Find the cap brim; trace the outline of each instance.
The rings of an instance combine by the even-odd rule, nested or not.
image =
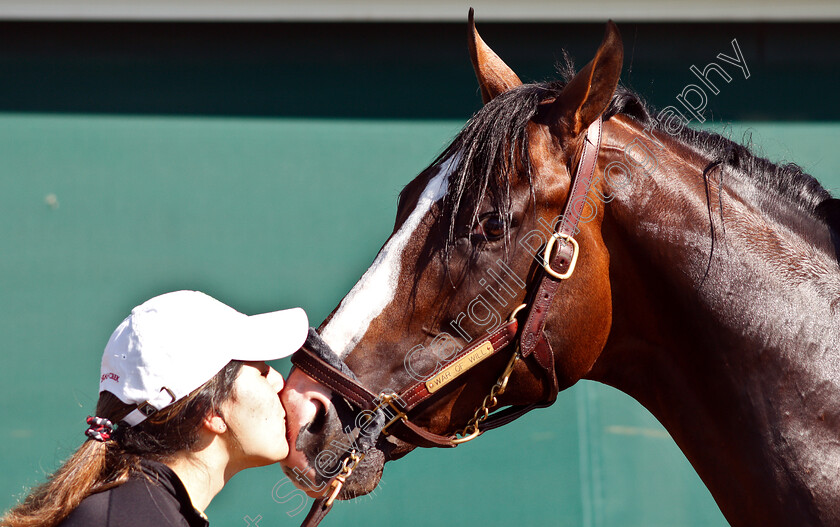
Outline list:
[[[241,342],[237,343],[232,359],[246,361],[266,361],[280,359],[291,355],[301,347],[306,340],[309,327],[308,318],[304,310],[299,307],[285,310],[249,316],[244,317],[240,335]]]

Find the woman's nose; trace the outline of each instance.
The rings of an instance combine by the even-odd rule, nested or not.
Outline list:
[[[268,380],[273,389],[275,389],[277,393],[281,392],[284,386],[284,379],[282,375],[277,371],[271,367],[269,369],[269,373],[267,377]]]

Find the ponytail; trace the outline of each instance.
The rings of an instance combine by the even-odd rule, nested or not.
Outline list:
[[[34,488],[22,502],[10,510],[0,521],[0,527],[55,527],[75,509],[87,496],[121,485],[135,472],[139,472],[141,459],[164,461],[180,450],[190,450],[198,443],[201,424],[206,415],[219,412],[220,405],[231,396],[234,382],[243,364],[238,361],[232,361],[209,381],[188,396],[158,412],[133,428],[121,423],[110,437],[103,437],[99,440],[92,437],[85,441],[58,470],[49,477],[46,482]],[[100,392],[96,415],[117,423],[137,406],[126,405],[110,392]]]
[[[109,448],[114,449],[106,443],[89,438],[46,482],[36,487],[22,503],[10,511],[2,521],[3,527],[50,527],[56,525],[85,498],[93,493],[103,489],[103,474],[106,468]],[[121,483],[128,477],[128,470],[123,470],[121,474],[114,474],[112,487]]]

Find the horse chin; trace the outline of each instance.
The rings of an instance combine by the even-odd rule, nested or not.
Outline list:
[[[383,452],[377,448],[372,448],[367,452],[365,456],[347,480],[339,494],[338,499],[343,500],[348,500],[371,493],[378,485],[382,477],[385,461],[385,456]]]
[[[378,440],[375,447],[371,448],[347,480],[337,499],[348,500],[374,492],[382,477],[385,463],[399,459],[414,449],[414,446],[392,438],[381,436]]]
[[[353,471],[346,481],[337,497],[338,500],[348,500],[368,494],[374,490],[380,482],[386,460],[386,454],[378,448],[371,448]],[[282,469],[289,479],[309,496],[314,498],[321,497],[326,492],[327,484],[330,478],[322,476],[319,472],[313,468],[314,460],[307,459],[306,463],[293,466],[286,464],[282,464]]]

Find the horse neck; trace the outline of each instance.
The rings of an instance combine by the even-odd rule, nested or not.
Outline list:
[[[742,197],[749,182],[728,177],[722,186],[710,182],[709,202],[701,174],[711,160],[663,132],[649,137],[638,123],[619,115],[606,124],[602,167],[611,160],[637,165],[629,182],[604,184],[604,193],[615,197],[606,205],[602,234],[610,253],[613,322],[608,342],[588,378],[609,384],[633,396],[660,420],[690,460],[732,525],[782,525],[837,524],[840,520],[840,487],[836,482],[840,464],[840,359],[840,334],[835,303],[840,299],[840,274],[834,257],[808,243],[808,234],[768,219],[765,211]],[[643,148],[626,148],[634,141],[655,155],[655,164],[648,159],[646,176],[638,167],[646,155]],[[812,229],[827,228],[816,220],[805,218],[798,223]]]

